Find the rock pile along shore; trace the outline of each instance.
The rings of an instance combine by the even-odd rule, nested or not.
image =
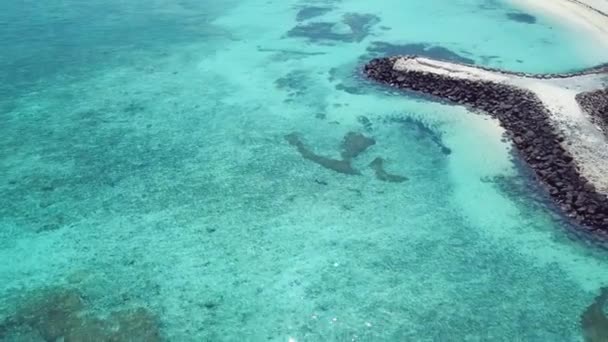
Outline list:
[[[605,134],[608,136],[608,89],[594,91],[581,93],[576,96],[576,99],[579,104],[592,118],[594,123],[601,127]]]
[[[591,232],[602,241],[608,241],[608,199],[605,194],[597,192],[594,185],[581,175],[572,156],[560,145],[566,139],[553,129],[550,120],[550,113],[534,93],[528,90],[501,83],[482,80],[456,79],[450,76],[415,70],[394,71],[393,66],[398,57],[372,59],[364,68],[365,74],[371,79],[397,88],[419,92],[480,110],[498,119],[509,135],[522,157],[533,170],[538,179],[561,210],[585,230]],[[415,58],[413,55],[399,58]]]

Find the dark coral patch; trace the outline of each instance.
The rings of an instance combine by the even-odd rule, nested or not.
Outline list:
[[[348,132],[345,136],[343,140],[341,145],[342,149],[341,155],[343,159],[348,160],[355,158],[362,153],[368,148],[377,142],[372,138],[367,137],[360,133]]]
[[[415,55],[428,57],[430,58],[468,64],[474,64],[475,61],[446,48],[425,43],[395,44],[377,41],[371,43],[367,50],[373,57],[380,56],[407,55]]]
[[[295,146],[300,154],[303,158],[311,161],[323,167],[334,171],[340,173],[351,175],[358,175],[361,173],[352,167],[350,160],[339,160],[326,157],[318,155],[313,152],[305,146],[296,133],[292,133],[285,136],[285,138],[290,145]]]
[[[349,86],[342,83],[335,85],[335,89],[341,91],[354,95],[361,95],[365,93],[366,92],[362,89],[358,87],[354,86]]]
[[[357,121],[364,127],[366,131],[371,132],[373,129],[371,121],[365,116],[361,115],[357,117]]]
[[[292,92],[302,92],[308,90],[309,81],[309,77],[307,73],[302,70],[293,70],[287,74],[275,80],[275,85],[278,89],[285,90]]]
[[[418,139],[428,139],[439,148],[441,152],[445,155],[451,154],[451,149],[444,144],[441,133],[436,130],[426,123],[420,120],[410,117],[399,117],[389,119],[393,122],[396,122],[402,124],[404,128],[418,135]]]
[[[360,41],[368,35],[372,27],[373,26],[380,22],[380,18],[374,15],[370,14],[347,13],[343,17],[343,22],[350,27],[356,40],[356,41]]]
[[[389,173],[384,169],[384,159],[380,157],[376,157],[369,165],[375,172],[376,178],[379,180],[387,182],[400,183],[408,180],[407,177]]]
[[[497,9],[501,7],[501,4],[496,0],[486,0],[477,6],[481,9],[484,10],[493,10]]]
[[[301,37],[306,38],[312,41],[329,40],[334,40],[349,41],[348,34],[342,34],[333,32],[334,23],[326,22],[316,22],[303,25],[298,25],[293,28],[287,32],[287,36],[292,37]]]
[[[274,81],[275,87],[286,95],[284,102],[287,103],[300,103],[309,108],[314,109],[314,113],[325,115],[325,112],[327,104],[326,93],[321,85],[316,84],[309,71],[296,69],[291,71]]]
[[[139,341],[154,342],[161,341],[157,320],[150,312],[142,308],[118,311],[114,312],[102,319],[92,314],[89,307],[79,292],[74,290],[58,289],[51,289],[34,294],[23,302],[18,303],[14,313],[0,323],[0,340],[15,340],[19,341],[28,340],[59,341]]]
[[[283,61],[293,59],[301,59],[306,58],[311,56],[315,56],[324,55],[324,52],[308,51],[295,50],[289,49],[281,49],[267,48],[258,46],[256,51],[265,52],[270,52],[274,53],[271,58],[274,60]]]
[[[370,147],[375,144],[375,139],[367,137],[360,133],[348,132],[344,137],[341,146],[341,160],[329,158],[316,154],[306,147],[304,143],[300,139],[297,133],[292,133],[285,136],[285,138],[290,145],[295,146],[302,157],[320,165],[323,167],[340,173],[352,175],[358,175],[361,173],[351,165],[351,161]]]
[[[536,17],[528,14],[516,12],[509,12],[511,13],[507,13],[507,16],[510,20],[522,23],[531,24],[535,24],[537,21]]]
[[[306,38],[311,41],[316,42],[329,41],[354,42],[359,42],[369,35],[373,26],[379,22],[379,18],[375,15],[367,14],[348,13],[343,16],[342,21],[338,23],[328,22],[315,22],[296,26],[287,32],[287,37],[293,37]]]
[[[603,342],[608,341],[608,319],[605,312],[605,307],[608,300],[608,288],[602,288],[599,296],[595,298],[595,301],[581,314],[581,326],[583,330],[583,334],[585,342]]]
[[[299,10],[296,16],[296,20],[298,21],[302,21],[314,18],[320,16],[324,15],[324,14],[329,12],[333,9],[327,7],[308,6],[310,7],[305,7]]]
[[[337,82],[334,89],[341,91],[354,95],[361,95],[366,93],[366,88],[361,86],[361,82],[358,74],[354,73],[353,70],[357,68],[354,63],[346,63],[340,66],[329,69],[329,80],[332,82]]]

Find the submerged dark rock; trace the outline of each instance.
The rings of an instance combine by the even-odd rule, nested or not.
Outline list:
[[[427,138],[431,140],[441,151],[444,155],[448,155],[452,153],[452,150],[444,144],[442,138],[441,134],[424,122],[409,116],[405,117],[392,118],[391,121],[400,123],[405,126],[416,130],[421,138]]]
[[[364,13],[346,13],[343,17],[343,22],[350,28],[353,33],[353,38],[358,42],[362,41],[366,37],[370,34],[372,27],[380,22],[380,18],[376,15]]]
[[[581,326],[583,330],[583,337],[586,342],[603,342],[608,341],[608,318],[606,315],[605,309],[608,299],[608,288],[601,288],[599,296],[595,298],[595,301],[581,314]]]
[[[498,119],[509,134],[521,157],[532,170],[551,198],[567,216],[581,227],[606,241],[608,237],[608,200],[605,194],[598,193],[579,172],[571,155],[560,145],[566,138],[553,129],[547,110],[535,94],[529,91],[509,85],[490,81],[457,79],[449,76],[410,70],[406,71],[397,71],[392,68],[396,58],[372,59],[365,67],[366,75],[375,80],[397,88],[419,92],[482,111]],[[604,70],[604,66],[591,70]],[[592,72],[588,70],[580,74]]]
[[[531,24],[535,24],[537,20],[535,16],[524,13],[516,12],[510,12],[512,13],[507,13],[507,17],[511,20],[522,23]]]
[[[287,32],[287,36],[292,37],[299,37],[306,38],[312,41],[327,40],[331,40],[344,41],[348,42],[351,41],[350,35],[347,33],[337,33],[333,31],[335,23],[327,22],[316,22],[303,25],[298,25],[293,28]]]
[[[350,160],[356,157],[363,152],[369,147],[375,144],[375,140],[373,138],[369,138],[360,133],[348,132],[345,136],[342,143],[342,150],[341,155],[344,160]]]
[[[358,87],[354,86],[349,86],[342,84],[337,84],[335,87],[336,90],[344,91],[345,92],[354,95],[359,95],[364,94],[364,90]]]
[[[15,340],[19,341],[28,340],[59,341],[73,342],[80,341],[127,341],[156,342],[161,340],[157,319],[148,310],[141,308],[116,311],[102,318],[93,315],[88,304],[78,291],[70,289],[50,289],[30,294],[25,300],[16,304],[15,312],[9,315],[0,325],[0,340]]]
[[[324,185],[325,186],[329,184],[326,181],[315,179],[314,182],[320,185]]]
[[[312,22],[305,24],[299,24],[287,32],[287,37],[297,37],[306,38],[311,41],[316,42],[328,41],[355,42],[359,42],[369,35],[372,27],[380,21],[378,17],[371,14],[348,13],[343,15],[341,22]]]
[[[297,133],[293,132],[285,136],[285,138],[290,145],[295,146],[302,157],[320,165],[325,168],[341,173],[351,175],[358,175],[361,173],[351,165],[351,161],[366,150],[366,149],[375,144],[375,139],[367,137],[360,133],[353,132],[349,132],[345,135],[341,144],[341,155],[342,159],[333,159],[316,154],[306,147],[299,137]]]
[[[297,69],[289,72],[285,75],[276,79],[274,83],[277,89],[286,91],[292,96],[305,94],[309,90],[311,82],[310,81],[310,75],[303,70],[297,70]]]
[[[382,181],[400,183],[408,180],[408,177],[388,173],[384,168],[384,159],[380,157],[376,157],[369,165],[375,172],[376,178]]]
[[[296,20],[298,21],[302,21],[314,18],[322,15],[331,11],[332,10],[330,7],[326,7],[308,6],[310,7],[305,7],[300,9],[297,14],[296,16]]]
[[[499,9],[501,5],[498,1],[499,0],[485,0],[477,6],[483,10],[494,10]]]
[[[341,173],[351,175],[358,175],[361,173],[352,167],[350,160],[341,160],[333,159],[315,154],[315,153],[308,149],[300,139],[296,133],[292,133],[285,136],[285,138],[289,144],[296,147],[298,151],[303,158],[311,161],[320,165],[325,168]]]
[[[362,115],[357,117],[357,121],[364,127],[366,131],[371,132],[373,129],[371,121],[365,116]]]

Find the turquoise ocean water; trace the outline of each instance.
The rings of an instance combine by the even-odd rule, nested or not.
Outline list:
[[[158,0],[148,1],[96,0],[0,1],[0,324],[0,338],[9,341],[48,341],[40,326],[54,317],[44,313],[37,324],[18,319],[29,301],[54,293],[77,293],[84,305],[67,315],[105,317],[115,311],[146,308],[164,340],[183,341],[581,341],[580,316],[608,282],[608,255],[570,236],[567,225],[553,212],[515,159],[497,123],[465,109],[398,94],[361,79],[358,69],[370,57],[407,52],[520,71],[555,72],[575,70],[608,61],[608,54],[552,18],[518,9],[498,0],[361,1]],[[295,132],[307,148],[319,155],[339,159],[341,139],[350,131],[373,137],[376,143],[352,161],[360,175],[341,174],[304,159],[283,137]],[[369,165],[375,157],[383,157],[386,171],[409,178],[403,183],[379,181]],[[130,338],[145,340],[135,328]]]

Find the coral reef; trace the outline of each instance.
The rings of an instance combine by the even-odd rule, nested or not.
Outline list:
[[[340,173],[352,175],[358,175],[361,173],[351,165],[351,160],[365,151],[366,149],[375,144],[375,139],[367,137],[360,133],[348,132],[344,137],[341,146],[341,160],[326,157],[318,155],[313,152],[305,146],[298,136],[298,134],[294,132],[287,135],[285,137],[289,144],[296,147],[301,156],[306,159],[316,163],[326,168]]]
[[[369,138],[360,133],[348,132],[345,136],[341,145],[342,149],[341,155],[344,160],[350,160],[356,157],[363,152],[368,148],[376,143],[376,142],[373,138]]]
[[[372,27],[380,21],[378,17],[370,14],[347,13],[342,16],[342,21],[337,23],[329,22],[314,22],[296,26],[287,32],[287,37],[297,37],[306,38],[311,41],[315,42],[330,41],[339,41],[347,43],[360,42],[370,34]]]
[[[441,134],[442,133],[438,132],[429,125],[421,120],[409,116],[405,117],[390,118],[390,121],[395,122],[402,124],[406,127],[413,129],[417,132],[421,139],[425,137],[429,139],[440,149],[443,154],[448,155],[452,153],[451,149],[444,144],[442,138]]]
[[[341,144],[341,160],[333,159],[318,155],[308,149],[300,139],[296,133],[292,133],[285,136],[285,138],[291,145],[296,147],[301,156],[306,159],[314,162],[326,168],[340,173],[352,175],[358,175],[361,173],[351,165],[351,161],[377,142],[374,139],[357,132],[348,132],[344,137]],[[384,159],[380,157],[376,157],[369,165],[375,172],[376,178],[382,181],[398,183],[408,180],[408,178],[403,176],[388,173],[384,168]]]
[[[507,13],[507,18],[514,21],[527,24],[535,24],[537,21],[536,17],[525,13],[513,12],[509,13]]]
[[[308,149],[300,139],[296,133],[292,133],[285,136],[285,138],[291,145],[296,147],[298,151],[303,158],[311,161],[320,165],[325,168],[341,173],[351,175],[358,175],[361,173],[352,167],[350,160],[341,160],[333,159],[315,154],[315,153]]]
[[[594,302],[581,314],[581,324],[583,331],[583,335],[586,342],[603,342],[608,341],[608,319],[604,310],[604,308],[608,300],[608,288],[602,288],[600,291],[600,295],[596,297]]]
[[[296,19],[298,22],[303,21],[317,17],[325,14],[332,10],[333,9],[329,7],[307,6],[309,7],[304,7],[299,10],[296,16]]]
[[[398,183],[405,182],[409,178],[399,175],[391,174],[385,171],[384,166],[384,159],[380,157],[376,157],[369,165],[375,172],[376,178],[382,181]]]
[[[161,340],[158,324],[154,315],[144,308],[140,308],[117,311],[111,313],[103,318],[94,315],[79,292],[71,289],[50,289],[34,293],[24,301],[17,304],[13,314],[7,316],[0,324],[0,340],[64,341],[68,342],[91,341],[106,341],[111,342],[130,341],[155,342]]]

